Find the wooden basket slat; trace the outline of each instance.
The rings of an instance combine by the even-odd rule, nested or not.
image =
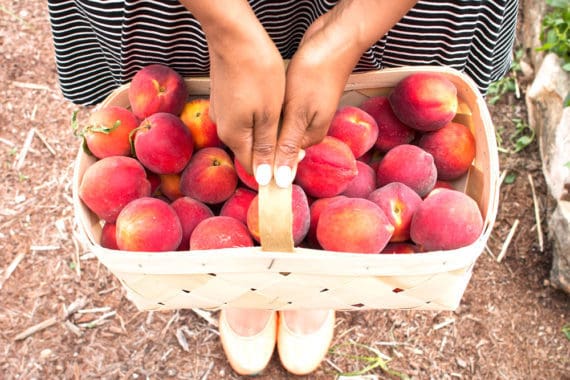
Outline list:
[[[99,221],[78,198],[77,190],[84,171],[95,161],[80,150],[76,160],[73,184],[74,207],[79,230],[87,245],[104,265],[119,279],[131,301],[141,310],[164,310],[197,307],[208,309],[217,309],[229,306],[274,309],[325,308],[341,310],[383,309],[419,309],[452,310],[457,307],[470,279],[474,263],[483,250],[495,220],[498,200],[498,156],[493,126],[486,105],[471,79],[453,69],[438,67],[403,67],[352,75],[347,83],[345,93],[341,99],[341,105],[357,105],[371,96],[386,95],[399,80],[415,71],[433,71],[445,74],[458,87],[459,107],[455,121],[465,124],[474,132],[477,146],[476,157],[468,174],[453,183],[456,189],[464,191],[476,200],[484,217],[485,228],[478,240],[469,246],[454,250],[411,255],[372,255],[343,253],[297,248],[294,253],[266,252],[259,247],[187,252],[122,252],[105,249],[98,244],[101,228]],[[209,95],[210,87],[209,78],[190,78],[185,81],[192,97]],[[105,100],[101,106],[116,105],[128,107],[128,84],[118,89]]]

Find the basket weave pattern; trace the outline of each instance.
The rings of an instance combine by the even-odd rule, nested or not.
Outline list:
[[[73,187],[75,212],[80,232],[89,248],[108,269],[117,277],[126,290],[128,298],[141,310],[164,310],[186,308],[220,309],[228,306],[279,310],[290,309],[323,308],[342,310],[385,309],[417,309],[450,310],[457,308],[470,279],[475,262],[483,250],[496,217],[498,196],[498,156],[493,126],[485,103],[471,80],[455,70],[438,67],[415,67],[390,69],[350,76],[340,105],[358,105],[370,96],[385,95],[400,80],[414,71],[436,71],[445,74],[458,88],[459,108],[455,120],[468,126],[475,135],[477,147],[476,157],[468,174],[454,183],[455,188],[464,191],[477,201],[484,219],[484,229],[477,241],[466,247],[450,251],[442,251],[411,255],[373,255],[331,252],[296,247],[292,252],[271,251],[262,247],[183,252],[127,252],[108,250],[98,244],[101,231],[99,220],[80,201],[77,192],[83,173],[95,160],[80,149],[76,160]],[[186,80],[190,93],[195,96],[206,96],[209,92],[209,80],[204,78]],[[128,106],[127,85],[114,92],[102,105]]]

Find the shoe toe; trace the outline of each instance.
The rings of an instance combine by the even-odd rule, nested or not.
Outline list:
[[[329,347],[333,337],[335,316],[334,311],[330,311],[321,327],[313,333],[309,334],[299,334],[292,331],[287,325],[284,317],[279,318],[278,337],[278,351],[282,365],[292,374],[303,375],[313,372],[320,364],[328,352]]]
[[[275,347],[277,324],[277,313],[273,311],[265,327],[258,333],[252,336],[242,336],[237,334],[229,325],[225,315],[225,310],[220,311],[219,328],[221,342],[228,361],[236,373],[243,375],[254,375],[260,373],[266,367],[272,356]]]

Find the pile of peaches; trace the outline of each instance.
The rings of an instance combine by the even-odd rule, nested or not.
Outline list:
[[[304,160],[299,162],[292,190],[293,236],[295,246],[352,253],[414,253],[454,249],[470,245],[481,235],[483,219],[477,203],[466,194],[453,188],[452,182],[467,173],[475,157],[475,138],[469,127],[453,121],[458,107],[457,89],[449,79],[438,73],[418,72],[401,79],[387,95],[370,97],[358,106],[343,106],[337,110],[326,136],[321,142],[306,149]],[[101,220],[102,230],[100,245],[106,248],[127,251],[181,251],[255,246],[260,244],[258,210],[258,186],[252,174],[241,165],[218,138],[216,126],[209,117],[209,99],[205,97],[190,98],[183,78],[168,66],[153,64],[142,68],[134,76],[128,88],[129,107],[111,105],[95,109],[83,125],[75,124],[75,130],[83,139],[84,149],[97,160],[85,170],[78,189],[80,200]]]

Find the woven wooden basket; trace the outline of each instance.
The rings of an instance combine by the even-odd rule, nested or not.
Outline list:
[[[98,219],[79,199],[77,191],[85,169],[95,161],[80,148],[76,161],[73,184],[74,208],[80,232],[92,252],[122,283],[130,300],[141,310],[161,310],[187,308],[221,309],[227,306],[281,310],[288,309],[326,308],[340,310],[385,309],[420,309],[453,310],[458,306],[471,276],[474,264],[484,248],[496,218],[498,197],[498,156],[493,125],[486,105],[471,79],[453,69],[427,66],[397,68],[351,75],[340,104],[358,105],[368,97],[387,94],[397,82],[413,72],[426,71],[443,73],[457,86],[460,107],[454,120],[470,127],[476,138],[476,157],[468,173],[454,184],[455,188],[464,191],[477,201],[484,219],[484,228],[478,239],[471,245],[451,251],[438,251],[419,254],[378,255],[343,253],[291,247],[291,189],[278,190],[273,185],[260,189],[260,205],[261,247],[182,252],[128,252],[105,249],[99,245],[101,225]],[[186,79],[191,96],[209,95],[209,78]],[[110,95],[102,105],[128,106],[127,84]]]

